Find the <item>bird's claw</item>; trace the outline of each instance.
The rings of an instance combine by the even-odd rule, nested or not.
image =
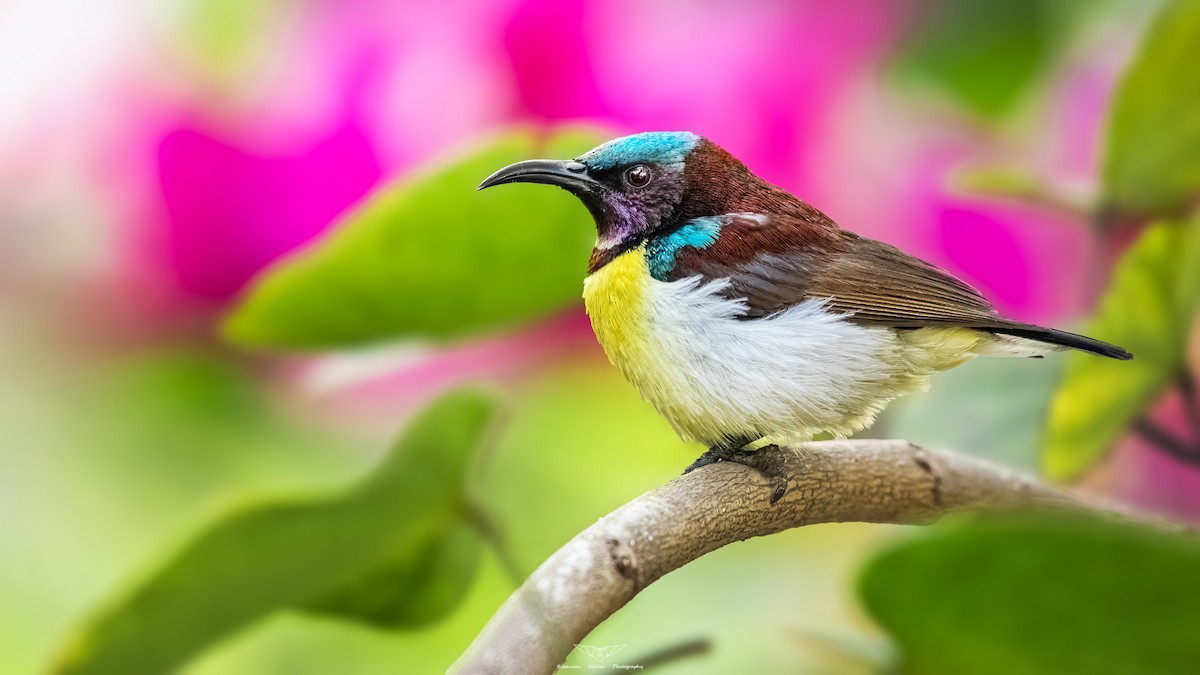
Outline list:
[[[757,451],[751,451],[739,449],[734,450],[718,447],[710,448],[703,453],[690,465],[683,471],[684,475],[708,465],[722,461],[728,461],[740,464],[754,470],[773,484],[772,492],[769,498],[769,504],[774,505],[786,495],[789,484],[787,476],[778,463],[772,461],[765,466],[762,460],[762,451],[775,446],[768,446]]]
[[[683,476],[695,470],[716,462],[721,461],[722,457],[711,448],[703,453],[683,471]]]

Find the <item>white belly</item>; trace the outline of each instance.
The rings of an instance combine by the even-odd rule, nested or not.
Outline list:
[[[585,298],[596,334],[612,362],[685,439],[712,445],[745,438],[791,444],[824,432],[843,437],[868,426],[891,399],[926,387],[929,373],[966,361],[980,334],[971,331],[925,329],[900,333],[892,329],[857,325],[823,309],[823,300],[810,300],[766,319],[738,320],[745,312],[744,302],[723,297],[728,279],[702,284],[699,277],[664,283],[649,278],[640,251],[626,254],[590,277],[585,285]]]
[[[719,296],[727,280],[701,285],[697,278],[668,283],[651,282],[645,296],[645,319],[656,362],[641,366],[646,371],[637,375],[626,373],[644,395],[673,425],[683,437],[710,445],[742,437],[788,443],[807,440],[824,431],[842,437],[868,426],[888,402],[898,396],[925,388],[932,369],[922,349],[913,349],[891,329],[859,326],[823,309],[823,301],[810,300],[766,319],[738,320],[745,310],[744,303]]]

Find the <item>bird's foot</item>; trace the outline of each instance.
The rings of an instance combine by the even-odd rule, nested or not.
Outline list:
[[[714,446],[703,453],[691,464],[684,470],[683,474],[687,474],[695,470],[714,463],[722,461],[736,461],[734,458],[739,455],[750,455],[755,454],[751,451],[747,451],[738,449],[733,450],[718,446]]]
[[[715,446],[705,451],[690,465],[683,471],[685,475],[704,466],[722,461],[727,461],[740,464],[754,470],[773,484],[772,494],[769,500],[770,504],[775,504],[786,494],[788,487],[788,477],[780,462],[771,461],[763,462],[764,456],[763,451],[777,447],[772,444],[754,452],[742,449],[731,449],[727,447]]]

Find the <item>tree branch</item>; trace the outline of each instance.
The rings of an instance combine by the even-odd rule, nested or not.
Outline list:
[[[723,462],[689,473],[624,505],[581,533],[552,555],[503,605],[451,670],[462,674],[551,673],[594,628],[658,578],[726,544],[810,524],[836,522],[922,524],[959,509],[1037,508],[1098,510],[1135,517],[1130,513],[1093,499],[1048,487],[999,467],[965,455],[930,451],[901,440],[820,441],[791,448],[772,448],[759,452],[758,465],[770,474],[791,476],[787,494],[775,505],[768,503],[776,484],[744,465]]]

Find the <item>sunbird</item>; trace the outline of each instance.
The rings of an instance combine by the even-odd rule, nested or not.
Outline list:
[[[976,356],[1040,357],[1049,352],[1073,349],[1120,360],[1132,358],[1123,348],[1088,337],[1005,318],[974,288],[945,271],[892,246],[848,231],[811,205],[759,177],[716,143],[690,132],[646,132],[611,140],[572,160],[527,160],[502,168],[482,182],[478,189],[519,182],[557,185],[579,198],[594,218],[598,237],[589,262],[582,295],[593,329],[608,358],[686,441],[698,441],[709,447],[686,471],[725,459],[750,464],[751,446],[805,442],[822,433],[842,438],[867,427],[892,399],[928,388],[930,374],[960,365]]]

